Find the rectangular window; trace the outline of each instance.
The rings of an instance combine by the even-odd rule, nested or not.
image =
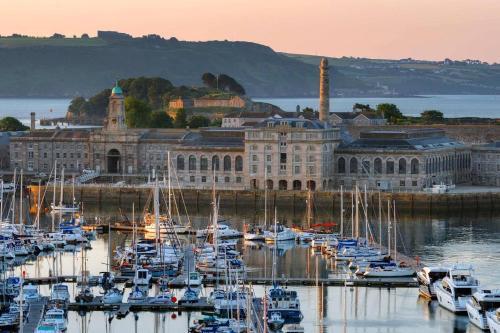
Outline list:
[[[89,158],[88,157],[88,153],[85,153],[84,156],[85,159]]]
[[[45,151],[43,154],[44,159],[45,158],[47,158],[47,154]]]
[[[405,187],[406,185],[405,184],[405,180],[400,180],[400,187]]]
[[[417,186],[417,181],[413,180],[415,181],[412,181],[412,186],[415,187]]]
[[[67,156],[67,154],[65,153],[63,153],[63,158],[66,158]]]
[[[206,183],[207,176],[206,178],[206,176],[202,176],[201,179],[202,183]]]
[[[253,162],[257,162],[258,160],[258,156],[256,155],[252,155],[252,160]]]
[[[81,158],[81,153],[77,153],[77,158]]]
[[[270,175],[272,172],[272,167],[271,165],[267,165],[266,168],[267,175]]]
[[[60,153],[57,152],[56,154],[56,158],[59,159],[60,157]]]
[[[251,168],[252,173],[255,174],[256,174],[258,169],[257,170],[257,165],[252,165]]]
[[[230,177],[225,177],[224,180],[225,183],[229,183],[230,181]]]
[[[285,153],[281,153],[280,156],[280,163],[286,163],[287,161],[287,154]]]
[[[190,176],[190,182],[194,183],[195,181],[195,176]]]
[[[242,178],[240,177],[236,177],[236,183],[241,183],[242,182]]]
[[[294,174],[300,174],[300,166],[294,166]]]
[[[266,160],[267,162],[271,162],[272,160],[272,156],[268,154],[267,156],[266,154]]]
[[[28,154],[28,158],[32,159],[34,156],[33,151],[29,151]]]
[[[74,159],[72,158],[74,158],[74,154],[72,153],[70,153],[70,158]]]

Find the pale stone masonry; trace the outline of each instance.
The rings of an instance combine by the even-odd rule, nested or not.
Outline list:
[[[324,122],[328,122],[329,118],[330,111],[329,98],[329,70],[328,61],[326,58],[322,58],[319,66],[320,72],[319,98],[319,120]]]
[[[480,145],[474,145],[472,148],[472,154],[473,158],[472,171],[473,183],[478,185],[495,186],[500,186],[500,141],[488,144]]]

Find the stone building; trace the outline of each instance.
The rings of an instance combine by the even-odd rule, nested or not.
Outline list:
[[[387,123],[386,119],[379,115],[373,112],[332,112],[329,116],[329,120],[332,125],[343,125],[366,126],[371,126],[386,125]]]
[[[324,189],[322,190],[332,189],[334,184],[334,173],[333,162],[334,150],[341,140],[338,128],[333,128],[324,122],[307,120],[302,118],[268,118],[254,127],[245,129],[245,162],[248,167],[249,188],[287,190]]]
[[[470,148],[456,141],[446,137],[443,130],[435,129],[422,129],[420,130],[377,131],[361,132],[359,139],[347,144],[343,144],[336,150],[335,161],[336,186],[344,185],[349,188],[357,183],[368,188],[388,190],[393,189],[406,189],[417,190],[437,184],[457,184],[471,181],[471,153]]]
[[[244,97],[238,96],[233,96],[225,95],[223,96],[204,96],[199,98],[189,99],[178,98],[173,100],[169,102],[169,109],[178,109],[183,108],[187,109],[192,108],[207,108],[214,107],[237,108],[244,108],[250,105],[250,101]]]
[[[474,145],[472,148],[472,180],[474,185],[496,186],[500,186],[500,142],[491,143],[482,145]]]
[[[227,128],[228,127],[234,128],[241,127],[249,127],[254,126],[258,123],[270,117],[282,117],[280,118],[292,117],[292,113],[283,112],[283,111],[274,110],[269,112],[247,111],[237,111],[226,114],[222,119],[221,127]]]

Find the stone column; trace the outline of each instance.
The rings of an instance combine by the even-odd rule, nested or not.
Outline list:
[[[329,76],[328,61],[326,58],[322,58],[320,65],[320,83],[319,94],[320,92],[319,101],[319,120],[327,122],[328,121],[329,113]]]

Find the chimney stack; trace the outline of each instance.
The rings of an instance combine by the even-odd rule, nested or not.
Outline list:
[[[30,129],[32,131],[34,131],[36,126],[35,125],[35,112],[31,112],[30,114],[31,118]]]
[[[328,61],[326,58],[322,58],[320,64],[320,75],[319,108],[319,120],[324,122],[328,122],[330,112],[329,101],[329,70]]]

